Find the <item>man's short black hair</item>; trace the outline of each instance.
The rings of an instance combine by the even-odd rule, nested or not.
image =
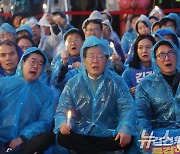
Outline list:
[[[42,56],[43,58],[43,66],[46,62],[46,59],[43,53],[40,52],[42,51],[37,50],[33,52],[24,56],[23,59],[24,63],[30,55],[34,53]]]

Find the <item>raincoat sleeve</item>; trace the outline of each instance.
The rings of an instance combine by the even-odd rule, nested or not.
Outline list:
[[[62,62],[61,57],[62,56],[58,55],[54,58],[53,59],[51,63],[51,73],[50,84],[53,85],[54,85],[55,81],[59,74],[62,66]]]
[[[39,118],[38,116],[37,121],[25,126],[20,132],[19,134],[24,136],[28,139],[29,139],[33,136],[46,131],[50,131],[53,127],[52,126],[53,122],[53,118],[55,111],[55,105],[53,93],[51,91],[48,96],[44,103],[44,104],[39,114]]]
[[[123,73],[122,76],[129,88],[133,87],[132,84],[132,69],[128,67],[127,68]]]
[[[126,65],[122,63],[120,67],[121,68],[116,69],[116,68],[115,66],[115,71],[121,76],[123,72],[124,72],[127,66]]]
[[[131,35],[127,32],[125,34],[124,32],[124,36],[123,34],[121,41],[121,44],[124,54],[128,54],[129,48],[130,48],[129,39],[130,36],[128,35]]]
[[[128,54],[128,52],[130,48],[132,43],[135,39],[137,35],[136,36],[136,32],[131,29],[132,30],[130,30],[123,34],[125,35],[122,36],[121,43],[121,44],[124,54]]]
[[[62,31],[57,35],[55,35],[51,30],[51,35],[49,36],[42,36],[41,39],[40,43],[38,47],[39,48],[43,51],[44,51],[48,58],[50,57],[51,58],[55,57],[54,56],[54,52],[55,48],[59,45],[62,40],[63,42]]]
[[[132,60],[134,52],[134,42],[133,42],[130,47],[129,51],[128,52],[128,56],[126,60],[125,59],[125,64],[129,64]]]
[[[116,130],[114,135],[118,133],[118,132],[122,132],[126,134],[128,134],[135,135],[136,131],[136,112],[135,108],[134,101],[129,91],[129,89],[127,85],[121,76],[121,81],[119,85],[118,83],[118,93],[119,95],[117,101],[117,105],[119,116],[119,122]]]
[[[75,75],[79,73],[80,69],[79,68],[75,68],[70,70],[66,73],[64,80],[63,80],[60,82],[58,82],[58,75],[56,78],[53,85],[55,86],[53,87],[55,87],[61,91],[63,91],[64,88],[69,79],[70,79],[75,76]]]
[[[54,48],[55,47],[57,47],[62,40],[63,36],[62,38],[62,29],[58,35],[56,35],[53,31],[51,27],[50,28],[51,34],[48,38],[47,43],[48,45]]]
[[[137,110],[137,114],[138,118],[137,123],[138,130],[139,130],[141,134],[143,130],[146,130],[147,133],[150,134],[152,130],[151,119],[151,111],[150,102],[147,91],[143,88],[144,86],[142,85],[146,85],[148,84],[144,81],[146,80],[143,80],[137,85],[135,95],[135,99]]]
[[[65,86],[65,87],[60,97],[58,105],[55,116],[55,124],[54,133],[57,134],[59,132],[60,128],[61,125],[65,122],[67,122],[67,114],[68,110],[72,110],[70,111],[73,112],[73,110],[75,107],[73,105],[74,100],[73,97],[74,94],[73,93],[71,86]]]
[[[50,27],[51,34],[48,38],[47,41],[47,45],[52,47],[53,48],[57,47],[59,44],[59,42],[61,42],[63,37],[62,36],[62,31],[61,29],[58,35],[57,35],[54,33],[52,27]]]

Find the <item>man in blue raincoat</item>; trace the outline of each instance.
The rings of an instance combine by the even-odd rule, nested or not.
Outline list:
[[[172,140],[176,145],[178,140],[177,138],[180,133],[180,91],[179,84],[180,80],[179,65],[179,53],[180,53],[175,44],[167,40],[161,40],[156,43],[152,49],[151,55],[151,59],[154,72],[154,74],[145,77],[138,85],[136,89],[135,98],[137,107],[138,121],[138,129],[141,134],[141,145],[143,149],[147,152],[151,150],[151,146],[150,145],[151,141],[153,142],[152,146],[156,147],[158,137],[160,134],[165,135],[165,133],[167,138],[164,137],[165,140],[158,141],[161,142],[162,146],[168,141],[168,145]],[[164,149],[161,146],[160,150]],[[159,153],[164,153],[163,150]]]
[[[9,40],[6,40],[1,43],[0,44],[0,77],[3,77],[15,75],[17,66],[18,66],[19,61],[23,53],[23,52],[19,46],[15,43]]]
[[[120,149],[126,149],[130,144],[132,140],[132,137],[135,133],[135,114],[133,98],[132,98],[127,86],[123,79],[119,75],[109,70],[109,53],[110,51],[108,43],[105,40],[99,39],[94,36],[89,36],[86,40],[83,45],[80,53],[82,65],[81,71],[71,79],[67,83],[60,97],[60,98],[55,117],[55,126],[54,131],[57,135],[58,143],[69,149],[73,150],[77,152],[89,154],[90,153],[96,153],[108,151],[114,151]],[[71,110],[72,116],[69,123],[67,123],[67,112]]]
[[[21,58],[15,76],[8,77],[0,79],[0,153],[2,154],[6,151],[19,154],[22,153],[31,154],[36,152],[41,153],[46,149],[52,144],[53,136],[51,132],[53,120],[54,110],[54,101],[53,94],[49,87],[48,87],[39,80],[39,76],[44,70],[48,62],[46,57],[42,51],[35,47],[31,47],[33,48],[28,48]]]

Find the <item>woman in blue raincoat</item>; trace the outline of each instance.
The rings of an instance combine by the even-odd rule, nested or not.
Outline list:
[[[32,47],[27,49],[24,53],[19,63],[15,76],[8,77],[0,79],[0,153],[3,153],[6,148],[10,149],[12,153],[13,152],[19,154],[22,152],[28,154],[38,152],[42,152],[46,149],[52,144],[53,136],[51,132],[55,107],[54,102],[53,94],[50,88],[38,80],[40,75],[43,72],[48,62],[46,57],[42,51],[36,47]]]
[[[99,39],[94,36],[90,36],[84,43],[81,49],[81,53],[80,53],[82,65],[81,71],[71,79],[67,83],[60,97],[59,103],[56,111],[55,120],[55,124],[54,133],[57,134],[58,143],[69,149],[79,152],[90,153],[95,153],[105,151],[111,151],[125,148],[126,149],[132,140],[131,136],[135,134],[135,116],[134,103],[127,86],[122,78],[114,72],[110,71],[109,66],[109,53],[111,49],[109,49],[108,43],[104,40]],[[67,124],[67,113],[69,109],[72,114],[70,124]]]
[[[129,64],[129,67],[123,72],[122,76],[130,89],[132,96],[134,96],[135,92],[136,86],[140,81],[143,78],[149,74],[153,73],[152,67],[151,66],[150,51],[153,46],[156,42],[154,38],[149,34],[145,34],[147,35],[139,35],[136,39],[134,43],[134,52],[132,60]]]
[[[177,141],[173,135],[179,136],[180,132],[180,91],[179,84],[180,80],[179,65],[179,52],[175,44],[167,40],[161,40],[155,44],[151,52],[151,58],[154,74],[148,76],[141,81],[137,86],[135,96],[136,103],[137,107],[138,121],[138,129],[142,136],[141,135],[142,142],[142,146],[145,151],[150,151],[151,147],[149,143],[154,140],[153,146],[156,146],[158,137],[157,135],[163,134],[165,140],[160,140],[162,145],[173,142],[177,145]],[[152,140],[147,140],[150,135]],[[164,153],[163,150],[159,153]],[[154,150],[153,153],[157,153]],[[164,149],[162,147],[160,150]],[[153,136],[156,138],[152,138]]]

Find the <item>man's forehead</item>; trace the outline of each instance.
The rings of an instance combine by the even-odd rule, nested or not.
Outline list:
[[[96,27],[100,27],[100,25],[96,23],[92,22],[91,22],[86,26],[88,27],[92,27],[90,26]]]
[[[14,52],[16,52],[14,49],[10,50],[5,50],[1,48],[3,47],[0,47],[0,51],[1,55],[2,53],[6,54]]]
[[[35,60],[45,61],[44,60],[44,59],[42,55],[35,53],[31,53],[33,54],[30,54],[29,58]]]
[[[8,32],[1,32],[0,35],[12,34],[14,33]]]

